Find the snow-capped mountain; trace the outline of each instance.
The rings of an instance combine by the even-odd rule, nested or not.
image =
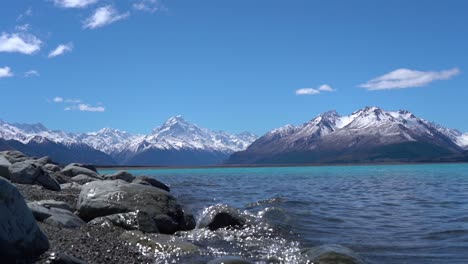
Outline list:
[[[214,131],[199,127],[186,121],[180,116],[176,116],[169,119],[161,126],[154,129],[151,134],[143,136],[137,137],[127,143],[119,158],[126,164],[137,165],[160,164],[158,160],[165,160],[164,164],[175,165],[207,165],[219,163],[221,162],[234,152],[246,149],[257,137],[253,134],[246,132],[236,135],[229,134],[221,131]],[[204,160],[191,161],[196,156],[205,156]],[[169,153],[178,153],[185,153],[179,157]],[[172,160],[165,159],[170,156]],[[167,157],[163,157],[165,153]]]
[[[437,159],[445,155],[458,155],[468,148],[467,134],[463,134],[457,130],[445,128],[417,117],[408,111],[403,110],[397,111],[385,111],[377,107],[367,107],[346,116],[341,116],[335,111],[330,111],[322,114],[300,126],[287,126],[273,130],[261,137],[245,150],[231,156],[229,163],[300,163],[341,162],[354,161],[360,159],[367,162],[389,160],[407,161],[412,160]],[[381,154],[385,152],[386,156]]]
[[[0,121],[0,139],[11,141],[8,143],[24,150],[32,155],[36,154],[38,144],[49,145],[76,150],[80,148],[86,148],[98,152],[101,161],[105,160],[101,156],[106,155],[112,163],[131,165],[210,165],[221,162],[234,152],[246,149],[257,137],[253,134],[246,132],[236,135],[229,134],[221,131],[213,131],[199,127],[186,121],[180,116],[176,116],[169,119],[161,126],[156,128],[148,135],[136,135],[116,129],[104,128],[96,132],[82,133],[70,133],[48,129],[41,124],[12,124]],[[62,157],[57,159],[51,151],[49,155],[59,161],[68,160],[65,150],[60,150]],[[71,160],[92,163],[96,154],[82,157],[86,160]],[[165,157],[161,157],[161,152],[171,152],[171,160],[160,162]],[[178,152],[191,153],[194,157],[185,156],[181,161],[177,156]],[[36,150],[28,150],[28,145],[34,145]],[[76,153],[70,153],[70,158],[76,158]],[[143,154],[145,162],[139,159]],[[151,152],[159,152],[155,154],[151,157]],[[196,162],[192,161],[196,157]]]

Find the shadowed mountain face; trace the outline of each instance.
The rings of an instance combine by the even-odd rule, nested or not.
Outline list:
[[[456,130],[444,128],[419,118],[407,111],[388,112],[376,107],[366,107],[347,116],[341,116],[334,111],[327,112],[298,127],[289,125],[272,131],[261,137],[244,151],[234,153],[226,163],[231,164],[285,164],[332,163],[401,162],[415,162],[461,160],[467,159],[464,152],[467,147],[466,135]]]
[[[180,116],[176,116],[169,119],[161,126],[156,128],[149,135],[136,135],[115,129],[105,128],[95,132],[76,134],[49,130],[41,124],[12,124],[0,121],[0,150],[11,149],[16,149],[32,156],[48,156],[60,163],[78,162],[105,165],[135,165],[184,166],[213,165],[220,164],[228,158],[231,153],[246,149],[257,137],[247,132],[235,135],[220,131],[213,131],[199,127],[186,121]]]

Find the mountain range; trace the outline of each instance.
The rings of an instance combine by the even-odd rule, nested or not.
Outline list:
[[[147,135],[132,134],[118,129],[104,128],[96,132],[84,133],[70,133],[58,130],[50,130],[41,124],[28,124],[8,123],[0,120],[0,150],[15,149],[32,156],[48,156],[61,163],[79,162],[102,165],[167,166],[186,166],[248,164],[332,164],[394,162],[433,162],[468,161],[468,133],[464,134],[457,130],[443,127],[418,117],[406,110],[394,111],[386,111],[377,107],[366,107],[346,116],[341,116],[335,111],[326,112],[299,126],[287,125],[273,130],[258,138],[254,134],[246,132],[235,135],[220,131],[214,131],[189,123],[180,116],[173,117]]]
[[[335,111],[326,112],[299,126],[288,125],[271,131],[258,139],[245,150],[233,154],[226,164],[319,164],[397,162],[423,162],[468,161],[468,133],[463,134],[457,130],[445,128],[417,117],[407,110],[393,111],[386,111],[376,107],[366,107],[346,116],[341,116]]]
[[[197,126],[186,121],[180,116],[176,116],[167,120],[163,125],[156,128],[148,135],[138,135],[115,129],[105,128],[96,132],[84,133],[69,133],[58,130],[50,130],[41,124],[24,124],[0,122],[0,150],[15,149],[33,156],[48,156],[60,163],[78,162],[105,165],[182,166],[218,165],[228,158],[230,154],[246,149],[257,137],[250,133],[246,132],[236,135],[229,134],[221,131],[214,131]]]

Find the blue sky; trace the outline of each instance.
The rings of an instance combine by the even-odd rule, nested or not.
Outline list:
[[[468,1],[459,0],[325,1],[300,0],[285,1],[265,0],[207,1],[169,0],[11,0],[0,3],[0,90],[2,94],[0,119],[10,122],[41,122],[50,128],[79,132],[96,130],[106,126],[145,134],[171,116],[181,114],[188,120],[207,128],[232,132],[250,131],[259,134],[286,124],[300,124],[325,111],[335,109],[344,115],[368,105],[376,105],[388,110],[408,109],[419,116],[442,125],[468,132],[468,53]]]

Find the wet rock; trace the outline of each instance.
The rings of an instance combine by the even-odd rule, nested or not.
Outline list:
[[[327,244],[304,250],[302,253],[307,259],[315,264],[365,264],[364,260],[363,260],[354,252],[350,249],[336,244]]]
[[[0,152],[0,154],[6,158],[11,163],[23,162],[30,159],[31,158],[26,157],[22,152],[14,150],[10,150],[12,151],[6,151]]]
[[[60,252],[57,253],[53,252],[55,253],[51,253],[47,261],[47,263],[52,264],[86,264],[86,262],[82,260],[77,258]]]
[[[95,218],[115,214],[126,213],[140,211],[146,213],[156,224],[161,233],[172,234],[177,231],[182,230],[187,226],[185,222],[186,218],[181,206],[174,197],[167,192],[151,186],[130,183],[120,180],[115,180],[111,181],[96,181],[88,183],[83,186],[78,199],[77,208],[78,215],[84,220],[89,221]]]
[[[60,184],[51,176],[49,174],[43,167],[28,161],[23,162],[19,162],[12,164],[9,168],[10,175],[10,179],[12,182],[26,184],[33,184],[40,185],[47,189],[56,191],[60,191]]]
[[[11,166],[11,164],[4,156],[0,155],[0,177],[7,178],[5,179],[10,179],[9,166]]]
[[[133,212],[117,214],[110,215],[102,217],[96,218],[89,222],[88,224],[93,225],[101,225],[106,223],[110,223],[116,226],[122,227],[127,230],[139,230],[148,233],[159,233],[159,230],[157,226],[156,222],[150,215],[145,212],[137,211],[138,212]]]
[[[96,171],[92,170],[87,167],[82,167],[85,165],[75,164],[77,163],[73,163],[68,165],[62,170],[61,169],[61,173],[67,176],[72,177],[79,175],[85,175],[94,178],[98,179],[102,179],[102,178]]]
[[[146,176],[139,176],[135,178],[132,183],[146,185],[148,185],[165,190],[165,191],[170,192],[170,188],[165,184],[153,178]]]
[[[50,207],[48,208],[40,204],[40,202],[29,202],[28,205],[37,221],[40,221],[52,225],[65,228],[77,228],[86,223],[70,211],[72,210],[67,210],[59,208]]]
[[[99,179],[82,174],[75,176],[71,178],[71,181],[82,185],[87,183],[90,182],[99,180]]]
[[[104,175],[104,179],[107,180],[116,180],[118,179],[123,180],[130,183],[131,182],[137,177],[134,176],[130,173],[126,171],[119,171],[113,174],[110,174]]]
[[[246,220],[243,216],[242,212],[239,210],[226,205],[219,204],[207,208],[204,210],[198,226],[201,228],[208,228],[211,230],[216,230],[220,228],[241,228],[246,224]]]
[[[146,235],[139,231],[128,231],[123,233],[119,238],[123,240],[134,245],[139,245],[140,249],[144,254],[159,253],[163,252],[169,254],[176,255],[193,254],[199,252],[199,248],[195,245],[189,242],[175,236],[160,234],[146,234]]]
[[[35,256],[47,251],[49,247],[49,243],[47,238],[39,228],[35,219],[31,211],[27,206],[22,196],[16,187],[0,177],[0,259],[4,262],[8,263],[13,260],[18,261],[24,258]]]
[[[240,257],[234,256],[225,256],[223,257],[217,258],[208,262],[207,264],[253,264],[253,262],[247,260]]]

